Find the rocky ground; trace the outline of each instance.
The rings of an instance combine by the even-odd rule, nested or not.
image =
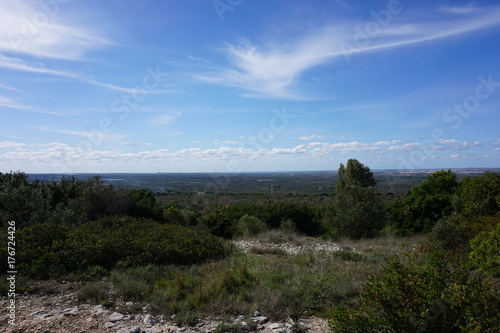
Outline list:
[[[147,309],[134,313],[125,312],[126,304],[117,305],[111,308],[105,308],[101,305],[82,304],[77,301],[76,294],[80,283],[60,283],[53,281],[38,282],[39,292],[33,294],[19,295],[16,299],[15,325],[8,324],[8,316],[4,313],[0,318],[0,325],[2,332],[21,333],[50,333],[55,332],[80,333],[107,332],[126,333],[195,332],[213,332],[223,323],[220,319],[200,318],[194,327],[186,327],[178,326],[175,322],[175,318],[169,320],[147,313]],[[328,331],[327,321],[319,318],[302,318],[295,322],[290,318],[284,322],[272,322],[263,314],[256,312],[253,317],[247,318],[242,315],[229,322],[225,321],[226,327],[236,327],[238,323],[243,331],[258,331],[264,333],[290,333],[299,329],[303,331],[320,333]],[[0,305],[1,309],[7,309],[8,299],[2,299]]]
[[[263,251],[263,252],[275,250],[282,251],[289,255],[295,255],[308,253],[312,253],[317,254],[322,252],[325,253],[334,252],[342,249],[337,245],[332,243],[309,242],[305,242],[299,245],[288,242],[282,243],[276,243],[262,242],[258,240],[239,240],[234,242],[234,244],[241,249],[246,253],[251,253],[252,251],[259,250]]]
[[[155,333],[166,332],[170,333],[181,332],[187,333],[194,332],[213,332],[217,330],[221,331],[221,324],[225,324],[226,330],[229,331],[235,327],[241,327],[240,332],[285,333],[300,332],[308,332],[319,333],[328,332],[328,324],[326,320],[319,318],[300,318],[296,322],[290,318],[283,322],[272,322],[263,314],[255,312],[252,317],[239,316],[228,321],[223,321],[216,318],[198,318],[196,325],[191,327],[177,325],[174,318],[167,319],[148,313],[147,308],[137,311],[130,311],[131,304],[117,302],[110,308],[105,308],[101,305],[83,304],[78,302],[76,294],[82,283],[70,282],[62,283],[54,281],[33,282],[32,287],[36,289],[37,293],[19,295],[16,298],[15,325],[8,324],[9,318],[7,314],[8,299],[4,298],[0,300],[0,308],[4,309],[0,316],[0,331],[8,333],[89,333],[100,332],[133,333]]]

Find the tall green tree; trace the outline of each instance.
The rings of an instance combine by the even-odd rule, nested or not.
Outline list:
[[[338,172],[339,179],[337,185],[337,192],[341,191],[347,186],[373,187],[377,184],[373,174],[368,166],[365,166],[356,159],[348,159],[346,168],[341,162]]]
[[[380,230],[384,227],[385,215],[385,208],[380,197],[373,188],[367,188],[359,186],[349,186],[337,194],[333,201],[333,205],[334,215],[331,226],[335,235],[341,237],[347,237],[357,239],[364,237],[373,237],[377,235]]]
[[[373,188],[376,184],[373,174],[368,166],[365,166],[356,159],[348,159],[346,167],[341,162],[338,172],[339,179],[336,187],[337,191],[332,207],[333,215],[329,218],[331,231],[335,237],[347,237],[357,239],[364,237],[373,237],[384,227],[385,208],[376,192]]]

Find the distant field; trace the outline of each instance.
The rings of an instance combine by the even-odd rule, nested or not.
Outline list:
[[[110,173],[99,174],[105,183],[118,187],[129,188],[143,188],[152,190],[157,196],[191,194],[274,194],[278,196],[287,195],[328,195],[333,194],[337,180],[337,171],[312,171],[310,172],[277,172],[255,173]],[[439,170],[413,170],[409,171],[391,170],[375,170],[373,172],[376,178],[378,191],[385,195],[391,193],[396,196],[405,195],[411,186],[419,184],[429,174]],[[496,169],[452,169],[460,179],[466,176],[473,176],[488,171],[500,172],[500,168]],[[66,175],[58,174],[30,174],[30,178],[45,181],[57,180]],[[97,174],[75,174],[75,178],[86,179],[93,177]]]

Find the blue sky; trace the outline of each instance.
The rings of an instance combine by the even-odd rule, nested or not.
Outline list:
[[[374,169],[417,169],[421,168],[500,167],[500,4],[496,1],[376,1],[226,0],[204,1],[59,0],[17,1],[0,1],[0,172],[20,170],[31,173],[126,172],[206,172],[336,170],[341,162],[353,157]]]

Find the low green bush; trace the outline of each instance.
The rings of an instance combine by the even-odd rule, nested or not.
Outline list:
[[[224,257],[231,252],[231,245],[222,239],[212,235],[206,231],[174,225],[164,225],[151,220],[123,216],[121,217],[107,217],[81,226],[70,233],[64,242],[57,242],[54,247],[60,262],[69,270],[83,270],[91,266],[98,265],[107,268],[112,268],[119,262],[123,267],[138,266],[150,264],[164,265],[171,264],[187,265]]]
[[[500,277],[500,222],[496,227],[496,228],[490,231],[485,231],[480,233],[470,242],[472,251],[469,256],[474,265],[490,273],[495,277]]]
[[[187,265],[223,258],[233,252],[233,247],[230,243],[203,230],[173,225],[165,225],[151,220],[124,216],[119,217],[106,217],[93,222],[86,223],[72,230],[61,225],[51,224],[36,224],[19,230],[16,236],[18,244],[17,259],[20,269],[28,276],[40,278],[49,278],[58,277],[71,273],[84,280],[91,280],[107,274],[109,270],[117,265],[124,268],[151,264],[164,265],[172,264]]]
[[[61,225],[48,223],[35,224],[19,230],[16,235],[17,248],[17,261],[19,264],[19,268],[25,275],[40,278],[48,278],[65,272],[64,268],[57,263],[57,255],[54,251],[53,247],[55,243],[59,242],[64,243],[67,238],[69,231],[67,227]]]
[[[355,308],[341,306],[335,311],[330,326],[334,332],[476,332],[496,332],[500,324],[498,313],[500,309],[500,292],[497,286],[486,276],[470,274],[469,267],[463,263],[458,266],[448,260],[445,251],[436,251],[431,253],[424,264],[417,264],[415,258],[410,257],[406,263],[396,258],[389,262],[380,276],[371,279],[362,290],[359,307]]]
[[[95,304],[99,304],[109,302],[109,296],[110,284],[106,282],[101,281],[97,282],[90,282],[81,287],[78,291],[76,295],[79,302],[87,302],[89,301]]]
[[[268,229],[267,225],[260,219],[250,215],[246,214],[241,217],[238,221],[236,225],[236,234],[240,236],[252,236],[267,231]]]

